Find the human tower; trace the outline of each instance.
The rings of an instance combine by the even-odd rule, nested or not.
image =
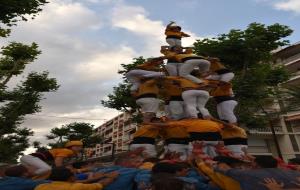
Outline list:
[[[165,152],[174,152],[179,153],[182,160],[185,160],[191,152],[193,143],[201,141],[203,145],[203,152],[212,157],[218,156],[218,148],[220,144],[224,144],[235,156],[243,156],[247,145],[247,136],[244,130],[237,126],[237,119],[234,112],[237,102],[234,97],[231,81],[234,77],[234,73],[224,66],[218,58],[207,57],[195,55],[191,47],[182,47],[182,38],[191,36],[181,31],[181,27],[174,22],[172,22],[166,26],[165,31],[167,46],[161,46],[161,50],[162,56],[149,59],[144,63],[137,66],[126,73],[126,78],[131,84],[131,93],[140,107],[143,117],[143,122],[134,135],[134,138],[130,145],[131,150],[143,147],[144,153],[150,157],[156,157],[157,153],[155,145],[156,139],[160,137],[164,140],[165,148]],[[215,100],[217,107],[218,118],[213,118],[205,105],[211,97]],[[165,103],[165,110],[166,116],[163,120],[156,117],[162,99]]]

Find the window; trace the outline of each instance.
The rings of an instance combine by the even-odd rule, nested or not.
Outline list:
[[[289,135],[289,136],[291,140],[292,145],[295,152],[298,152],[299,151],[299,147],[295,137],[294,135]]]

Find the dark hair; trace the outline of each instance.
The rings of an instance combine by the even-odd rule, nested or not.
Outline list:
[[[15,165],[17,166],[13,166],[6,169],[4,173],[6,176],[13,177],[22,177],[24,174],[25,173],[28,171],[27,168],[21,165]]]
[[[278,163],[276,159],[272,156],[266,155],[258,155],[260,156],[256,156],[254,161],[255,161],[256,164],[262,168],[277,168]]]
[[[144,164],[146,162],[157,163],[161,160],[158,158],[154,157],[150,157],[143,160]]]
[[[73,168],[79,169],[83,167],[84,166],[88,165],[88,162],[87,162],[81,161],[83,162],[76,162],[72,163],[72,167],[75,167]]]
[[[293,159],[289,159],[289,164],[293,164],[300,165],[300,158],[291,158]]]
[[[49,177],[49,180],[56,181],[68,181],[70,178],[71,177],[75,175],[71,172],[71,170],[65,167],[55,167],[57,168],[53,168]]]
[[[218,162],[220,163],[224,163],[229,165],[230,166],[234,165],[235,164],[239,164],[244,163],[243,161],[238,159],[226,156],[215,156],[213,160]]]
[[[168,176],[169,175],[159,175],[155,177],[152,182],[152,189],[157,190],[184,190],[184,182],[181,180],[177,178]]]
[[[152,174],[163,173],[175,174],[178,170],[179,171],[183,169],[178,165],[171,163],[165,162],[162,162],[155,164],[152,169]]]

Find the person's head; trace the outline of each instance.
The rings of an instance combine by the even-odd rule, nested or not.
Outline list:
[[[76,169],[80,169],[81,168],[86,167],[90,164],[87,162],[81,161],[83,162],[76,162],[72,163],[72,167]]]
[[[151,189],[154,190],[183,190],[184,188],[184,182],[181,180],[177,178],[173,177],[169,175],[163,174],[158,174],[152,178],[152,185]]]
[[[66,148],[70,149],[76,153],[80,153],[81,152],[83,148],[83,144],[82,141],[76,140],[72,141],[68,141],[65,145],[65,149]]]
[[[140,167],[143,163],[143,158],[141,156],[135,155],[124,154],[119,156],[115,159],[114,164],[120,166],[131,168],[136,168]]]
[[[144,164],[146,162],[157,163],[161,160],[158,158],[154,157],[150,157],[143,160]]]
[[[34,175],[33,170],[29,168],[22,165],[17,165],[15,166],[9,167],[5,169],[4,174],[5,176],[12,177],[23,177],[28,178],[33,176]]]
[[[156,113],[150,112],[146,112],[144,113],[143,114],[143,122],[150,122],[154,119],[152,118],[156,118]]]
[[[185,162],[180,162],[176,163],[176,164],[178,168],[176,172],[176,176],[182,176],[180,177],[187,176],[190,169],[191,168],[189,164]]]
[[[173,174],[175,175],[177,171],[179,171],[181,169],[180,166],[177,165],[173,163],[165,162],[160,162],[156,164],[155,164],[152,169],[152,174],[154,175],[160,173],[164,173]]]
[[[266,155],[258,155],[260,156],[255,156],[255,159],[253,165],[254,168],[277,168],[278,164],[277,160],[272,156]]]
[[[234,158],[226,156],[216,156],[213,160],[217,162],[219,164],[226,164],[232,168],[240,168],[246,164],[244,161]]]
[[[182,53],[183,52],[183,48],[180,46],[174,46],[170,48],[171,51],[177,53]]]
[[[292,158],[294,159],[289,159],[289,164],[298,165],[300,165],[300,158]]]
[[[49,180],[56,181],[66,181],[71,182],[75,181],[75,177],[71,170],[65,167],[55,167],[57,168],[53,168],[49,177]]]

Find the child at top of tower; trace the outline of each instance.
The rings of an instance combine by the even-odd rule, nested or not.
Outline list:
[[[171,46],[169,47],[177,46],[181,46],[181,38],[184,37],[190,37],[190,35],[183,32],[181,32],[181,27],[176,24],[176,23],[172,21],[167,26],[165,30],[166,40],[166,42]]]

